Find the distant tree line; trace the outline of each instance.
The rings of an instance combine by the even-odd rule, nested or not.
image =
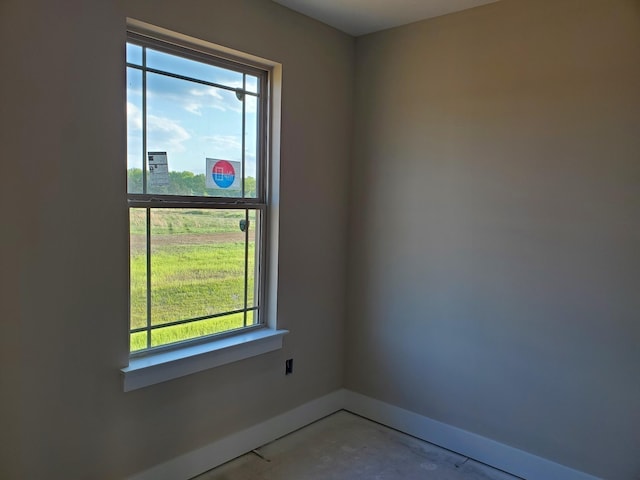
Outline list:
[[[220,195],[219,191],[206,188],[205,174],[195,174],[189,171],[175,172],[177,171],[169,171],[169,186],[153,187],[153,193],[191,196],[210,195],[214,194]],[[128,192],[133,193],[143,193],[143,173],[141,169],[137,168],[132,168],[127,171]],[[252,177],[245,177],[245,196],[252,197],[256,196],[256,180]]]

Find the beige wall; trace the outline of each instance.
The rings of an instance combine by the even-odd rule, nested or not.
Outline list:
[[[5,215],[2,238],[3,301],[2,306],[2,405],[3,415],[0,478],[115,479],[150,467],[334,390],[343,384],[342,350],[345,297],[347,180],[333,174],[348,165],[350,152],[354,40],[350,37],[265,0],[154,1],[79,1],[1,1],[0,6],[2,77],[2,190]],[[284,86],[282,109],[282,171],[280,215],[279,326],[290,329],[284,350],[125,394],[118,371],[127,361],[128,255],[125,162],[125,110],[124,49],[126,16],[283,63]],[[295,375],[284,378],[284,358],[295,358]]]
[[[640,107],[640,2],[636,0],[511,0],[358,39],[356,60],[352,38],[264,0],[93,0],[5,0],[0,3],[0,75],[3,169],[0,192],[4,213],[0,246],[1,478],[121,478],[230,434],[342,386],[344,367],[349,388],[547,458],[613,480],[638,478],[640,329],[638,322],[640,172],[638,122]],[[284,74],[279,301],[280,326],[291,329],[284,350],[126,394],[122,392],[118,370],[127,360],[127,224],[125,194],[124,34],[126,16],[281,62]],[[357,72],[352,195],[341,172],[351,163],[353,64]],[[349,314],[344,340],[347,215],[350,211]],[[295,357],[296,375],[282,376],[284,358]]]
[[[580,470],[612,480],[640,479],[640,374],[640,294],[640,2],[633,0],[507,0],[483,7],[357,39],[355,150],[353,176],[346,387]]]

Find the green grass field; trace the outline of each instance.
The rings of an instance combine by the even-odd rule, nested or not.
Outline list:
[[[245,238],[239,227],[239,221],[245,218],[244,210],[195,210],[153,209],[151,215],[151,322],[153,326],[175,321],[216,314],[245,308]],[[130,285],[130,306],[131,328],[145,327],[147,323],[147,284],[146,213],[144,209],[131,209],[130,214],[131,234]],[[244,323],[244,314],[240,313],[185,324],[153,329],[151,335],[151,346],[157,346],[242,327]],[[247,245],[247,303],[248,307],[254,306],[255,264],[255,236],[256,214],[250,210],[249,241]],[[131,352],[147,348],[147,332],[131,333]],[[247,312],[247,326],[253,323],[253,312]]]

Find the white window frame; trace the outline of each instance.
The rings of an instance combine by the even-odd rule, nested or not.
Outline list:
[[[264,157],[263,167],[259,173],[263,190],[258,196],[263,204],[264,218],[260,239],[263,259],[259,282],[260,309],[258,325],[228,332],[143,351],[130,356],[129,365],[122,370],[125,392],[247,358],[281,348],[286,330],[278,330],[276,323],[277,314],[276,307],[278,243],[279,166],[280,110],[282,67],[277,63],[131,19],[127,19],[127,26],[133,37],[149,39],[148,47],[158,42],[167,45],[172,45],[226,62],[254,67],[267,72],[268,81],[262,85],[261,94],[267,99],[262,105],[267,109],[262,128],[267,137],[261,150]],[[242,200],[240,206],[231,208],[255,208],[256,202]],[[176,202],[176,208],[187,206]]]

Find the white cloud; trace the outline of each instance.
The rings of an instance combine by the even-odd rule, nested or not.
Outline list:
[[[237,99],[235,91],[212,87],[205,86],[190,82],[182,82],[178,84],[166,84],[164,82],[156,84],[147,91],[148,99],[162,99],[167,100],[176,106],[192,114],[200,116],[203,115],[205,109],[212,109],[224,112],[232,112],[240,114],[242,111],[242,102]],[[247,95],[246,100],[246,113],[250,114],[256,112],[256,100],[254,96]],[[241,82],[237,82],[230,84],[226,83],[233,88],[242,88]]]
[[[174,153],[186,151],[184,143],[192,137],[183,126],[177,122],[168,118],[154,115],[148,115],[147,122],[148,147],[150,151],[165,151]],[[138,152],[142,147],[142,143],[141,133],[143,125],[142,114],[141,109],[131,102],[127,102],[128,139],[129,161],[130,165],[141,165],[140,155]]]
[[[127,119],[129,127],[134,130],[142,130],[142,117],[141,110],[131,102],[127,102]]]
[[[214,88],[201,87],[203,88],[193,88],[188,92],[193,98],[185,97],[185,101],[190,104],[193,103],[197,103],[200,108],[211,108],[223,111],[229,111],[241,112],[241,104],[235,97],[235,93],[229,93],[224,95],[218,90]]]
[[[170,151],[175,153],[185,151],[185,147],[183,143],[190,139],[191,135],[180,125],[176,122],[170,119],[149,114],[147,119],[148,125],[148,149],[151,151]]]
[[[198,115],[202,114],[201,109],[204,107],[214,108],[222,111],[226,111],[225,100],[221,94],[216,90],[212,88],[193,88],[188,91],[188,95],[183,96],[183,101],[184,109],[194,114]]]
[[[242,113],[242,102],[237,99],[235,92],[227,91],[222,95],[222,90],[211,87],[203,87],[199,88],[193,88],[188,91],[188,95],[185,95],[182,100],[185,110],[201,116],[201,108],[211,108],[222,111],[230,111],[238,113]],[[246,113],[255,113],[256,109],[256,102],[253,97],[247,96],[248,100],[246,103]],[[240,84],[237,88],[241,88]]]
[[[220,158],[239,161],[241,159],[242,145],[240,137],[233,135],[224,135],[218,134],[216,135],[201,137],[202,141],[206,142],[207,146],[206,153],[214,158]]]
[[[234,149],[241,150],[242,146],[240,138],[238,136],[230,135],[214,135],[212,136],[208,136],[201,138],[205,141],[214,146],[214,148],[227,149]]]

